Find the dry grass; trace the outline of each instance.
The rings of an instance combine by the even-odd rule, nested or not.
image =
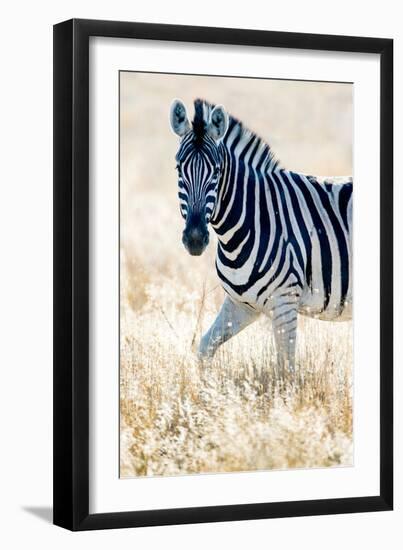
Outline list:
[[[307,84],[302,90],[294,84],[289,88],[282,82],[265,84],[273,105],[254,119],[247,80],[243,80],[239,94],[234,94],[233,82],[221,80],[212,87],[207,80],[189,79],[184,89],[176,79],[130,74],[122,80],[121,195],[121,477],[241,471],[265,469],[343,466],[352,464],[352,323],[330,323],[300,318],[297,349],[298,381],[295,387],[280,391],[276,369],[275,351],[269,321],[263,318],[221,347],[210,367],[201,367],[193,354],[200,337],[213,320],[224,298],[214,267],[215,244],[213,235],[206,253],[200,258],[191,258],[180,243],[182,223],[178,210],[174,156],[177,143],[167,127],[167,111],[172,97],[184,95],[177,90],[185,89],[188,96],[206,95],[212,100],[232,107],[234,114],[242,115],[250,126],[261,124],[260,133],[289,146],[278,155],[291,158],[286,167],[333,175],[351,173],[351,151],[348,143],[333,140],[350,135],[351,92],[342,86]],[[292,104],[297,116],[301,97],[306,107],[320,109],[315,118],[311,112],[296,146],[290,145],[286,137],[294,134],[291,128],[284,127],[285,107]],[[323,159],[317,157],[318,146],[310,138],[322,143]],[[264,96],[261,82],[253,82],[257,92]],[[298,153],[292,164],[292,150]],[[157,118],[148,115],[161,111]],[[270,128],[270,136],[263,129]]]
[[[298,362],[298,383],[282,392],[278,385],[275,353],[269,323],[264,317],[221,348],[210,366],[206,367],[199,364],[193,352],[194,346],[215,315],[222,290],[204,291],[202,278],[193,281],[194,292],[163,274],[148,280],[145,274],[140,278],[136,269],[132,273],[123,261],[122,299],[129,305],[133,299],[128,281],[134,279],[144,298],[143,304],[138,307],[128,306],[122,309],[121,322],[121,476],[156,475],[170,475],[203,472],[224,472],[263,469],[320,467],[352,464],[351,327],[349,323],[334,324],[300,318],[299,323]]]

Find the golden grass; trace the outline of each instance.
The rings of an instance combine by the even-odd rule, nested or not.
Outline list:
[[[195,279],[193,292],[161,273],[159,278],[148,281],[146,275],[122,262],[122,301],[127,304],[121,314],[121,476],[172,475],[206,472],[226,472],[265,469],[321,467],[352,464],[351,323],[331,323],[299,318],[297,384],[280,389],[276,369],[276,359],[269,321],[263,317],[223,346],[209,366],[200,365],[193,353],[201,334],[213,320],[223,291],[219,288],[204,290],[203,281]],[[130,279],[144,299],[134,307]]]
[[[263,318],[222,346],[210,367],[201,368],[194,354],[201,335],[214,319],[224,298],[214,267],[215,239],[211,231],[211,243],[201,258],[190,257],[181,244],[182,221],[179,211],[174,157],[178,144],[168,125],[168,110],[173,97],[182,97],[190,107],[192,99],[201,95],[216,103],[222,103],[236,116],[267,139],[286,167],[319,175],[342,175],[351,173],[352,105],[352,86],[344,84],[295,82],[121,73],[121,370],[121,477],[207,473],[263,469],[343,466],[352,464],[352,323],[330,323],[300,318],[297,343],[298,378],[295,387],[280,391],[278,380],[274,347],[269,320]]]

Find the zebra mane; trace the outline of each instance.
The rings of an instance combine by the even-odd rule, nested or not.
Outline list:
[[[226,135],[236,127],[237,127],[239,137],[248,140],[254,138],[257,140],[256,145],[262,152],[261,160],[272,169],[279,167],[279,161],[275,156],[268,143],[254,132],[245,127],[242,122],[229,113],[228,112],[229,122],[229,128]],[[216,105],[205,100],[199,98],[194,101],[194,110],[195,112],[192,124],[195,144],[202,144],[207,128],[210,113]]]

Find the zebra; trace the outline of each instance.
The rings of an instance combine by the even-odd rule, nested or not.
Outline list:
[[[192,256],[200,256],[209,242],[209,224],[217,234],[216,270],[226,296],[218,315],[211,327],[201,339],[198,354],[201,359],[211,359],[218,347],[264,314],[271,319],[277,353],[277,363],[281,377],[294,375],[298,314],[329,321],[350,320],[352,313],[352,178],[320,178],[283,169],[268,144],[227,112],[222,105],[215,105],[197,98],[194,102],[194,118],[190,124],[183,101],[173,100],[170,111],[170,128],[181,139],[175,160],[178,176],[180,213],[186,222],[181,241]]]

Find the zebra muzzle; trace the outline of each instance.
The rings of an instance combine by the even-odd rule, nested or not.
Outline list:
[[[182,241],[185,247],[191,255],[197,256],[201,255],[207,246],[209,242],[209,233],[207,227],[192,227],[190,228],[186,227],[183,233]]]

